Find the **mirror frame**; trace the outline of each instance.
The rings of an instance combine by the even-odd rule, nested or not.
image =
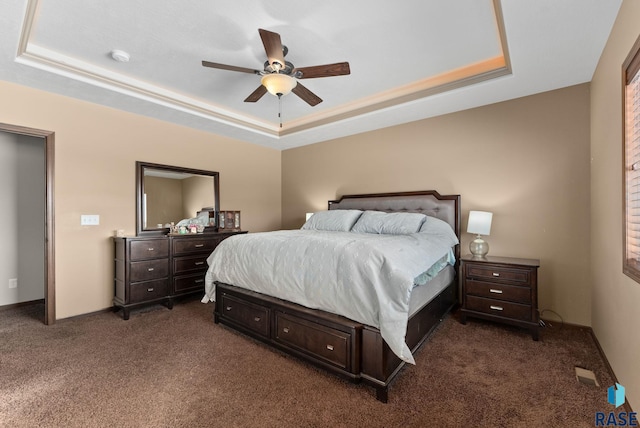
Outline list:
[[[144,173],[146,169],[162,170],[172,172],[185,173],[197,175],[211,176],[214,180],[213,190],[214,194],[214,207],[216,222],[218,215],[220,203],[219,180],[219,172],[159,164],[140,161],[136,161],[136,236],[142,236],[165,235],[169,233],[169,228],[149,228],[143,229],[143,214],[142,203],[144,192]]]

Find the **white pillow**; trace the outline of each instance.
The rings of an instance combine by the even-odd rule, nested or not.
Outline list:
[[[330,210],[326,211],[320,211],[313,214],[304,224],[301,229],[308,230],[341,231],[350,231],[353,226],[361,215],[363,211],[357,210]]]
[[[413,213],[399,212],[389,213],[378,211],[365,211],[361,216],[353,227],[351,232],[382,234],[394,234],[398,235],[405,234],[409,234],[418,232],[422,224],[426,220],[426,215],[418,213]]]

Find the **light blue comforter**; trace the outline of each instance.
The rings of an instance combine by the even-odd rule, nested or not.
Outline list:
[[[209,257],[204,302],[214,300],[215,294],[214,280],[262,293],[305,306],[341,315],[358,322],[378,328],[390,349],[404,361],[415,364],[412,354],[405,341],[410,295],[416,278],[449,252],[459,241],[451,229],[405,235],[390,235],[308,230],[288,230],[232,236],[224,240]]]

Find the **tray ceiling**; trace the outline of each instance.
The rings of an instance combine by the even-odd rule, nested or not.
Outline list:
[[[3,5],[5,10],[0,20],[0,79],[6,80],[282,150],[590,81],[622,1],[618,0],[539,0],[526,2],[515,0],[427,0],[400,2],[369,0],[306,2],[283,0],[275,2],[197,0],[186,2],[112,0],[108,2],[22,0]],[[286,59],[301,67],[346,61],[350,62],[351,75],[304,80],[304,85],[324,100],[313,108],[291,93],[282,97],[281,104],[270,93],[254,104],[242,101],[260,85],[260,76],[202,67],[203,60],[262,70],[266,56],[257,28],[278,32],[289,51]],[[129,62],[115,62],[109,53],[116,48],[130,54]],[[278,115],[282,110],[282,128]]]

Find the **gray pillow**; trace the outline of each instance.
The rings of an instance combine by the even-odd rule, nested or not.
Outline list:
[[[352,229],[352,232],[382,234],[397,234],[395,235],[416,233],[419,231],[422,224],[426,220],[426,215],[417,213],[407,213],[403,212],[389,213],[377,211],[365,211],[360,217]]]
[[[320,211],[313,214],[304,224],[301,229],[308,230],[341,231],[350,231],[353,226],[361,215],[363,211],[357,210],[331,210],[327,211]]]
[[[452,245],[458,244],[459,242],[457,237],[455,233],[450,224],[438,218],[429,216],[422,225],[420,229],[420,233],[426,233],[428,234],[444,236],[450,239],[453,243]]]

